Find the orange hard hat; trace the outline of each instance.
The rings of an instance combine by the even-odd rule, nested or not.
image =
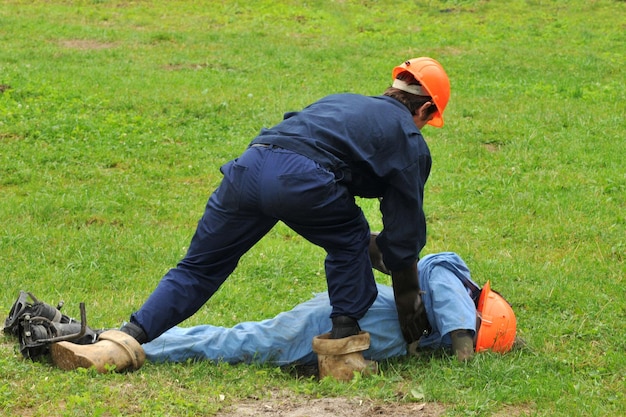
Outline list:
[[[429,124],[436,127],[442,127],[444,123],[443,118],[443,112],[449,100],[450,94],[450,84],[449,79],[445,71],[439,62],[431,58],[425,57],[420,57],[406,61],[393,69],[392,78],[395,80],[399,74],[405,71],[411,73],[416,80],[423,86],[436,105],[437,111],[428,123]]]
[[[481,323],[478,331],[476,343],[476,352],[490,350],[501,353],[505,353],[511,349],[515,340],[516,332],[516,317],[509,303],[499,294],[491,290],[489,280],[482,289],[477,308],[481,318]]]

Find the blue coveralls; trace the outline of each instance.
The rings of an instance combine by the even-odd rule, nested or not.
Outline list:
[[[141,326],[150,340],[194,314],[215,292],[235,268],[240,258],[280,220],[306,239],[326,250],[325,268],[332,316],[343,315],[360,320],[376,299],[377,291],[368,254],[369,226],[354,197],[382,197],[380,208],[384,227],[377,241],[387,267],[392,270],[403,269],[415,261],[425,243],[426,227],[422,204],[424,186],[431,168],[430,152],[407,107],[387,96],[370,97],[353,94],[337,94],[321,99],[299,112],[287,113],[283,121],[271,129],[263,129],[241,156],[221,167],[224,178],[210,198],[185,256],[176,267],[167,272],[143,306],[131,316],[131,322]]]

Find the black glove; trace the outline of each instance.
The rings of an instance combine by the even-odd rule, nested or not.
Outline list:
[[[402,270],[391,272],[392,277],[395,301],[402,333],[405,340],[409,344],[418,340],[423,336],[430,333],[431,327],[428,321],[424,305],[421,298],[418,279],[418,275],[416,263]]]

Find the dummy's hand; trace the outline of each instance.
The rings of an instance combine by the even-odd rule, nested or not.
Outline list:
[[[453,351],[459,361],[464,362],[469,360],[473,357],[474,351],[473,335],[469,330],[459,329],[460,330],[455,330],[450,333],[451,337]]]
[[[431,328],[429,324],[423,302],[420,293],[416,291],[396,296],[396,304],[400,326],[405,341],[409,344],[416,341],[429,332]]]
[[[389,276],[390,272],[384,264],[382,254],[378,247],[376,243],[376,238],[378,235],[377,231],[370,234],[369,253],[370,258],[371,262],[373,268]]]

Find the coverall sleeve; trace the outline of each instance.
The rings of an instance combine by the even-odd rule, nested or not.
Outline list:
[[[389,270],[396,271],[407,267],[418,259],[419,253],[426,243],[426,221],[423,206],[424,187],[430,171],[431,161],[430,156],[423,156],[421,159],[394,176],[380,204],[383,223],[383,229],[377,239],[377,243],[383,255],[384,262]]]

